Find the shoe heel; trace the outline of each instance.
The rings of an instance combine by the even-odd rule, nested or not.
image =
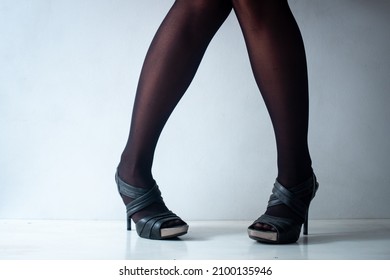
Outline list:
[[[309,211],[308,209],[306,215],[305,219],[303,231],[303,235],[308,235],[308,219]]]
[[[130,231],[131,231],[131,218],[129,217],[127,217],[127,230]]]

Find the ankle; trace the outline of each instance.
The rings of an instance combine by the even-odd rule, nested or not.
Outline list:
[[[308,180],[313,174],[312,163],[311,158],[309,153],[303,153],[294,156],[286,157],[278,157],[278,172],[277,181],[285,187],[287,188],[296,186]]]
[[[145,172],[145,170],[134,167],[135,166],[128,165],[121,161],[119,164],[117,169],[119,177],[125,182],[135,187],[146,188],[150,188],[154,186],[155,182],[152,175],[150,171],[149,172]]]
[[[279,172],[277,179],[277,181],[285,187],[288,188],[293,187],[299,185],[304,182],[305,182],[313,175],[313,171],[311,167],[310,167],[300,170],[295,170],[288,172]]]

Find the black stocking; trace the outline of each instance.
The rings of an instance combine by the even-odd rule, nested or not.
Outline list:
[[[270,115],[275,133],[277,147],[278,181],[287,188],[297,185],[307,180],[312,174],[311,161],[307,143],[308,117],[308,86],[306,61],[304,47],[300,32],[286,0],[238,0],[233,2],[233,7],[237,16],[245,38],[254,75]],[[268,215],[298,219],[284,204],[267,208]],[[272,229],[267,225],[257,224],[258,228]],[[308,194],[307,199],[310,200],[312,194]]]
[[[205,51],[211,39],[229,14],[232,7],[230,1],[222,0],[177,0],[172,7],[158,30],[153,40],[146,56],[139,80],[133,112],[129,138],[118,167],[118,173],[122,180],[136,187],[150,188],[155,184],[151,171],[155,148],[161,132],[170,115],[190,84],[196,72]],[[165,205],[154,204],[134,214],[132,218],[136,222],[141,218],[147,215],[166,211]],[[127,203],[131,200],[124,196],[123,200]]]

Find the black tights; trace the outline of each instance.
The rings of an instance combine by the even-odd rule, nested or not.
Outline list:
[[[306,61],[304,47],[300,32],[286,0],[176,0],[156,33],[146,56],[139,80],[133,112],[129,138],[120,161],[118,172],[123,180],[135,186],[149,188],[155,183],[151,172],[155,148],[161,132],[170,115],[192,81],[208,45],[214,35],[233,9],[236,14],[243,32],[254,76],[271,118],[275,134],[277,147],[278,181],[286,187],[294,186],[304,181],[312,175],[311,161],[307,143],[308,117],[308,89]],[[294,214],[282,205],[267,209],[268,214],[294,218]],[[149,212],[161,211],[165,209],[165,205],[152,205],[145,210],[135,214],[132,218],[136,221]],[[125,202],[130,199],[124,197]]]

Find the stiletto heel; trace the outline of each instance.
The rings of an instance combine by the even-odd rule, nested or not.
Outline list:
[[[308,235],[308,219],[309,209],[308,209],[306,214],[303,230],[303,235]]]
[[[179,217],[171,211],[169,210],[163,213],[158,213],[142,218],[135,223],[137,233],[141,237],[149,239],[165,239],[172,238],[186,234],[188,230],[188,225]],[[132,186],[126,183],[119,178],[118,173],[116,173],[115,178],[118,188],[120,194],[133,199],[132,201],[126,205],[127,215],[127,230],[131,230],[131,216],[135,213],[145,208],[154,203],[164,203],[158,187],[156,183],[153,188],[149,189],[140,188]],[[166,222],[173,221],[175,220],[181,220],[182,225],[165,228],[161,226]]]
[[[293,243],[297,241],[301,232],[302,224],[304,224],[303,234],[307,235],[308,231],[308,213],[311,200],[313,199],[318,189],[319,185],[314,174],[313,176],[304,183],[292,188],[286,188],[276,181],[269,201],[267,206],[273,206],[283,204],[289,207],[300,219],[300,221],[289,218],[277,217],[264,214],[248,227],[248,233],[249,237],[263,243],[283,244],[288,243]],[[257,222],[271,226],[275,231],[260,230],[254,227]],[[306,197],[310,192],[312,195],[310,201],[305,203],[304,197]]]
[[[131,217],[128,217],[126,214],[127,224],[127,230],[130,231],[131,231]]]

